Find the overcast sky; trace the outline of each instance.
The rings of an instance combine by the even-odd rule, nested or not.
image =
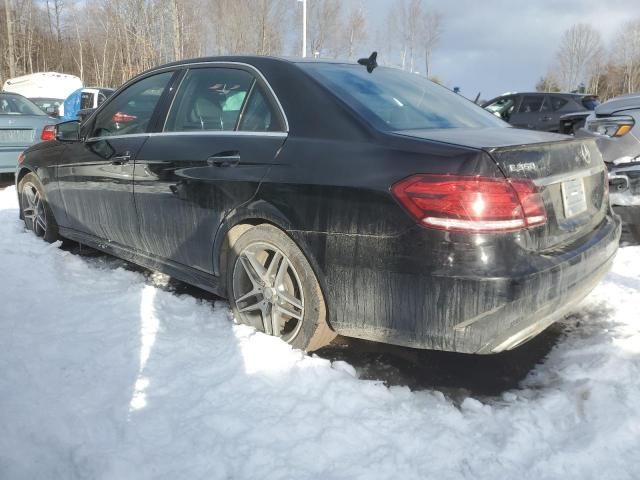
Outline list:
[[[444,80],[449,87],[459,86],[465,96],[472,98],[480,91],[483,99],[489,99],[506,91],[531,90],[541,75],[545,73],[554,58],[557,46],[564,31],[579,22],[589,23],[600,30],[606,43],[614,39],[620,26],[627,20],[640,18],[640,0],[448,0],[426,1],[427,5],[443,14],[443,37],[434,57],[432,71]],[[363,0],[370,22],[370,45],[385,54],[384,45],[374,45],[383,42],[384,36],[379,34],[385,28],[386,12],[396,4],[396,0]]]

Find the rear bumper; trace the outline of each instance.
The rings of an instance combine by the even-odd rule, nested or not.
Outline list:
[[[470,246],[466,252],[451,252],[447,258],[458,267],[454,270],[429,268],[424,262],[443,257],[435,248],[419,244],[416,238],[403,238],[396,241],[335,238],[325,241],[323,248],[329,258],[336,254],[341,264],[324,265],[325,283],[331,325],[339,334],[411,347],[484,354],[495,353],[517,347],[569,312],[592,290],[608,271],[616,253],[621,232],[621,223],[619,217],[609,215],[588,237],[562,251],[546,254],[509,251],[504,244],[496,244],[495,248]],[[473,258],[486,256],[488,260],[486,270]],[[411,256],[401,250],[407,243],[412,243]],[[423,254],[415,254],[419,246]]]
[[[14,173],[16,169],[17,164],[17,160],[20,153],[28,147],[0,147],[0,173]]]

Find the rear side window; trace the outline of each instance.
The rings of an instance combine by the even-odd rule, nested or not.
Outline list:
[[[520,105],[518,112],[521,113],[529,113],[540,112],[542,107],[543,101],[543,96],[524,96]]]
[[[172,132],[199,131],[231,131],[235,130],[247,96],[254,80],[253,76],[244,70],[215,67],[189,70],[179,88],[166,121],[164,131]]]
[[[494,115],[461,96],[418,75],[391,68],[378,67],[370,74],[363,66],[344,64],[320,63],[309,62],[297,64],[322,83],[329,90],[356,111],[361,116],[380,128],[390,130],[430,129],[504,127],[508,126]]]
[[[561,97],[555,96],[547,96],[544,100],[543,106],[542,107],[542,111],[550,111],[554,112],[559,110],[563,108],[569,101]]]
[[[239,130],[244,131],[260,132],[273,131],[281,131],[283,128],[273,107],[269,101],[267,96],[261,86],[256,83],[253,88],[245,106],[239,126]]]
[[[96,137],[145,133],[158,103],[174,72],[165,72],[145,78],[128,87],[115,97],[97,116],[91,136]]]

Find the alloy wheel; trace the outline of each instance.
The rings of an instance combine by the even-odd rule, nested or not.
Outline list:
[[[255,327],[270,335],[276,336],[287,342],[292,341],[300,330],[304,317],[304,298],[302,286],[298,273],[289,259],[280,249],[266,242],[256,242],[249,245],[238,255],[233,272],[233,296],[238,312],[243,318],[239,320]]]
[[[22,205],[24,218],[27,228],[31,229],[37,236],[42,237],[46,234],[47,229],[47,225],[44,202],[43,201],[39,191],[34,184],[28,182],[24,184],[22,192]]]

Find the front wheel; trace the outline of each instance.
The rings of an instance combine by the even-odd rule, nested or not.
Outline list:
[[[58,227],[46,199],[43,186],[35,174],[29,172],[20,182],[18,187],[22,217],[24,220],[26,228],[30,230],[37,236],[42,238],[47,242],[52,243],[58,239]]]
[[[331,342],[336,335],[329,327],[326,321],[326,307],[323,294],[313,269],[299,247],[282,231],[271,225],[264,224],[251,228],[241,235],[231,247],[228,257],[226,271],[228,296],[235,318],[238,322],[252,326],[258,330],[270,335],[277,336],[294,347],[309,351],[317,350]]]

